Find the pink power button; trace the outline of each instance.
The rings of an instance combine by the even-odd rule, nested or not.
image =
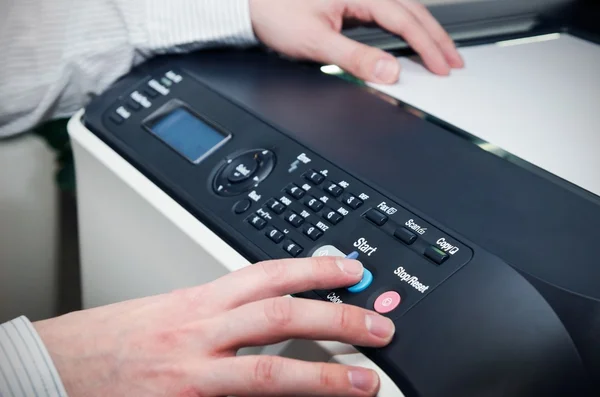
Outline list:
[[[383,314],[388,313],[392,311],[397,308],[401,301],[401,297],[397,292],[393,291],[389,291],[380,295],[376,300],[374,304],[374,308],[378,313]]]

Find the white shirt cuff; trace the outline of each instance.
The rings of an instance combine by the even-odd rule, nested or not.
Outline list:
[[[0,395],[4,397],[19,397],[32,396],[55,397],[67,397],[67,394],[56,369],[47,350],[32,324],[26,317],[22,316],[11,321],[0,325]]]
[[[201,48],[219,45],[238,46],[249,46],[258,43],[253,31],[248,0],[144,0],[138,1],[127,0],[119,1],[129,32],[130,40],[133,46],[145,56],[172,52],[186,52]]]

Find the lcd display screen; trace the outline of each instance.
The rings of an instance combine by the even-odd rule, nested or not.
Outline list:
[[[177,107],[153,119],[147,127],[159,138],[173,149],[193,163],[198,163],[226,141],[231,136],[218,130],[192,113],[184,107]]]

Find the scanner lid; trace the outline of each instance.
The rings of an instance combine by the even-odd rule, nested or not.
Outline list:
[[[581,14],[586,13],[589,8],[598,8],[594,1],[560,0],[420,0],[459,45],[499,37],[528,35],[534,32],[549,30],[558,30],[583,25],[585,29],[591,28],[595,29],[594,24],[588,27]],[[399,51],[410,50],[408,44],[401,38],[374,25],[364,26],[347,27],[344,31],[346,36],[362,43],[389,51]]]

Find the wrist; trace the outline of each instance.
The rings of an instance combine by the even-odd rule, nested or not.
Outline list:
[[[60,379],[69,397],[75,397],[89,395],[90,386],[98,390],[102,385],[102,379],[108,375],[112,358],[108,355],[104,356],[98,352],[108,351],[106,347],[110,335],[105,338],[97,338],[80,325],[85,322],[76,312],[59,317],[36,322],[33,325],[45,347]]]

